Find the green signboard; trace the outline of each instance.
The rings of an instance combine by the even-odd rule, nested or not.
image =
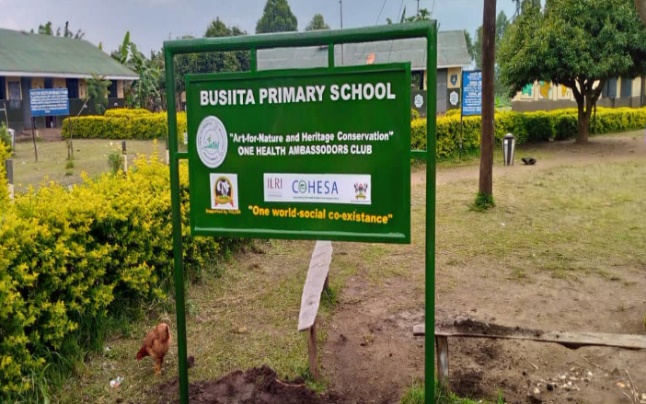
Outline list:
[[[258,72],[254,73],[187,75],[187,102],[189,146],[190,224],[193,234],[205,235],[410,243],[410,63],[383,65]]]

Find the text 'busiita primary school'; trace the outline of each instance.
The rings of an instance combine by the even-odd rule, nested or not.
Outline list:
[[[202,90],[200,92],[200,106],[222,106],[268,104],[279,104],[300,103],[321,102],[327,99],[331,101],[391,100],[396,99],[396,94],[392,92],[391,83],[377,82],[379,83],[355,83],[333,84],[328,87],[324,85],[289,86],[273,87],[264,87],[256,89],[234,89]]]

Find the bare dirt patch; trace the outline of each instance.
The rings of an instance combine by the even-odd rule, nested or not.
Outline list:
[[[455,318],[466,317],[510,331],[519,327],[533,331],[573,331],[646,335],[643,322],[646,311],[646,267],[643,255],[644,243],[638,242],[628,257],[606,257],[598,263],[596,247],[589,247],[587,257],[568,250],[568,242],[585,246],[586,223],[572,222],[571,226],[581,228],[581,240],[563,240],[558,249],[543,245],[542,250],[529,247],[509,260],[503,251],[469,255],[444,249],[444,232],[452,230],[441,227],[442,203],[438,207],[436,266],[436,322],[453,322]],[[373,245],[334,243],[335,250],[356,256],[357,275],[350,279],[340,295],[340,305],[324,326],[328,336],[323,353],[324,374],[332,388],[357,403],[398,403],[404,391],[416,379],[424,377],[424,339],[412,336],[412,326],[424,321],[424,266],[423,241],[413,236],[413,244],[405,246],[384,246],[381,254],[371,260]],[[451,388],[461,396],[513,403],[639,403],[646,391],[646,352],[600,347],[567,348],[554,343],[460,338],[449,338]],[[507,178],[520,184],[515,193],[524,193],[523,183],[541,182],[550,169],[561,167],[587,168],[612,163],[646,163],[646,143],[642,134],[593,137],[588,145],[581,146],[568,141],[545,144],[517,154],[517,167],[494,167],[494,188]],[[451,193],[458,189],[455,184],[466,181],[475,184],[470,195],[459,195],[466,217],[468,200],[475,195],[478,165],[437,170],[438,199],[448,186]],[[505,191],[497,213],[490,218],[499,229],[511,226],[519,211],[517,196]],[[413,210],[423,208],[415,194],[423,193],[424,169],[413,171]],[[605,236],[610,240],[631,231],[644,232],[643,226],[634,223],[630,226],[614,228]],[[487,230],[474,227],[472,233],[484,240],[495,236]],[[519,161],[522,156],[537,157],[535,166],[522,166]],[[534,224],[530,213],[522,225],[530,236]],[[418,213],[412,227],[423,226],[423,216]],[[452,246],[467,251],[470,240],[464,240],[463,245]],[[551,209],[547,200],[539,209],[547,211]],[[509,239],[509,246],[526,241]],[[509,214],[509,221],[500,217]]]
[[[245,372],[238,370],[228,374],[215,381],[205,381],[189,384],[189,402],[197,404],[302,404],[308,403],[315,404],[339,404],[347,402],[333,393],[323,394],[318,394],[306,387],[303,380],[283,381],[278,378],[275,371],[266,366],[253,368]],[[179,380],[175,379],[158,386],[160,397],[159,403],[178,403]]]

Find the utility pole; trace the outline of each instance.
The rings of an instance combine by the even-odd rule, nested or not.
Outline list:
[[[420,0],[417,0],[417,7],[416,16],[419,16],[419,10]]]
[[[488,208],[494,206],[493,194],[493,163],[494,141],[494,80],[496,13],[496,0],[484,0],[483,23],[482,75],[482,120],[480,172],[479,179],[479,190],[476,204],[481,208]]]

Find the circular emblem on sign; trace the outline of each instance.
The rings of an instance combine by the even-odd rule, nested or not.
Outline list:
[[[421,94],[417,94],[414,98],[414,104],[416,108],[420,108],[423,106],[424,102],[423,96]]]
[[[305,193],[307,189],[307,184],[304,180],[300,180],[298,184],[298,189],[300,193]]]
[[[196,142],[198,154],[204,165],[210,168],[217,168],[223,163],[226,157],[228,143],[226,130],[221,120],[214,116],[207,116],[202,121],[199,126],[197,133]]]
[[[232,182],[227,177],[223,176],[216,179],[215,186],[215,204],[217,205],[221,204],[224,205],[229,204],[234,205],[234,201],[233,196],[234,188]]]
[[[459,103],[458,102],[459,97],[457,92],[456,91],[452,91],[450,94],[449,99],[450,103],[455,106]]]

